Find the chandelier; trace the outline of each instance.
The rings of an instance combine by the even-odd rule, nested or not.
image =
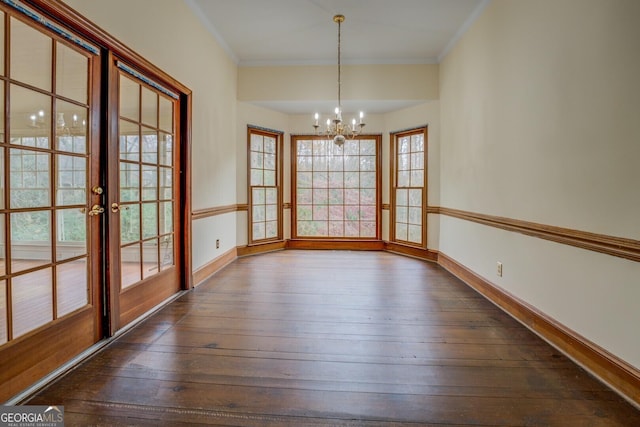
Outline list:
[[[338,24],[338,63],[338,105],[335,109],[333,118],[327,118],[326,123],[326,128],[320,130],[319,120],[321,116],[316,112],[314,117],[315,121],[313,126],[318,135],[323,135],[332,139],[337,146],[342,146],[347,137],[353,138],[360,134],[365,124],[363,121],[364,115],[362,111],[359,114],[359,122],[354,117],[350,124],[345,124],[342,119],[341,90],[341,25],[345,18],[343,15],[335,15],[332,20]]]

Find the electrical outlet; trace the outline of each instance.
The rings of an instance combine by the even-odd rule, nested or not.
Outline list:
[[[220,247],[220,241],[218,238],[216,241],[216,249],[219,249]]]
[[[500,277],[502,277],[503,273],[503,264],[501,262],[497,262],[497,275]]]

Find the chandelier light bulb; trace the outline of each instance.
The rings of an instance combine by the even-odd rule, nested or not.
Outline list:
[[[45,120],[45,111],[42,109],[40,109],[37,113],[37,124],[40,125],[44,124]]]

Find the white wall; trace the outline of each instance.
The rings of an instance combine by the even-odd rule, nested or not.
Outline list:
[[[633,0],[549,0],[525,1],[493,0],[440,66],[441,133],[441,206],[640,240],[640,195],[638,191],[640,148],[640,78],[640,2]],[[640,342],[637,331],[640,320],[640,263],[553,243],[447,217],[441,217],[440,250],[570,328],[640,369]],[[496,277],[496,261],[504,262],[504,277]]]
[[[192,90],[193,95],[192,150],[192,206],[194,210],[236,204],[236,111],[237,67],[184,2],[171,0],[64,0],[69,5],[155,65]],[[193,267],[196,269],[236,246],[236,217],[233,213],[193,221]],[[215,239],[222,241],[220,249],[215,249]]]
[[[342,100],[360,100],[364,101],[385,100],[408,100],[417,101],[438,99],[438,64],[421,64],[417,65],[342,65]],[[253,102],[262,101],[301,101],[318,100],[335,101],[336,94],[336,65],[317,66],[251,67],[240,67],[239,72],[239,81],[238,100]],[[421,82],[417,86],[414,82]]]

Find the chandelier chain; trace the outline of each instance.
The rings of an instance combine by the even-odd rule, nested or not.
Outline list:
[[[342,109],[341,104],[341,22],[343,21],[339,20],[337,21],[338,25],[338,106],[341,112]]]

